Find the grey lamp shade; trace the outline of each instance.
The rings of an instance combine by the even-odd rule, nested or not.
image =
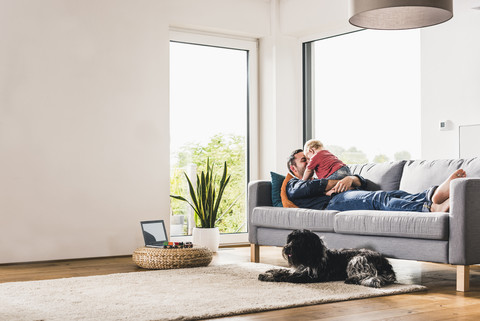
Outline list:
[[[393,30],[410,29],[430,26],[442,23],[452,18],[453,14],[453,7],[452,0],[350,0],[350,17],[349,22],[353,25],[358,27],[372,29]]]

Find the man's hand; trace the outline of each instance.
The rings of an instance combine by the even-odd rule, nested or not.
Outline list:
[[[345,191],[348,190],[355,189],[352,187],[360,187],[362,182],[361,181],[358,176],[352,175],[354,176],[348,176],[344,178],[341,180],[327,180],[327,185],[325,189],[325,195],[330,196],[334,193],[340,193]]]
[[[341,193],[348,190],[353,189],[352,186],[354,182],[354,179],[350,176],[348,176],[342,179],[343,180],[338,181],[334,187],[326,193],[326,195],[330,195],[334,193]]]

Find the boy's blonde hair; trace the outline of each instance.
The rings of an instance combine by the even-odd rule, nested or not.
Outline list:
[[[324,148],[323,143],[320,141],[316,139],[311,139],[307,141],[304,146],[304,153],[305,153],[310,149],[319,150],[323,150]]]

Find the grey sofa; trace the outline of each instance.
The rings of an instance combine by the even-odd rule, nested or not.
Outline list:
[[[349,211],[343,212],[294,208],[272,207],[272,182],[265,180],[249,182],[248,191],[249,239],[251,246],[251,262],[259,262],[260,246],[283,246],[289,233],[295,229],[309,229],[324,237],[327,246],[331,248],[369,248],[380,252],[392,258],[453,264],[457,266],[457,291],[469,291],[469,265],[480,264],[480,158],[466,159],[423,161],[400,161],[387,163],[355,165],[350,166],[353,173],[363,176],[367,181],[367,190],[402,190],[412,193],[420,192],[433,185],[438,185],[457,169],[462,168],[467,172],[467,178],[459,178],[451,182],[450,198],[451,204],[449,213],[390,212],[382,211]]]

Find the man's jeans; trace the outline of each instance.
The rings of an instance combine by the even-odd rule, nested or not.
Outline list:
[[[394,211],[428,212],[429,212],[432,203],[431,198],[437,186],[434,186],[421,193],[413,194],[398,190],[392,191],[373,191],[351,190],[336,194],[332,198],[326,208],[328,210],[346,211],[351,210],[371,210]]]

